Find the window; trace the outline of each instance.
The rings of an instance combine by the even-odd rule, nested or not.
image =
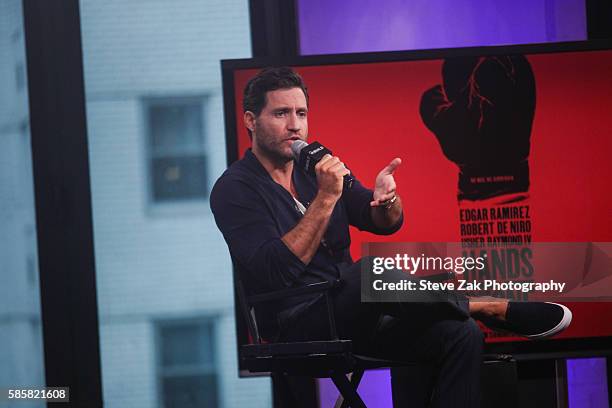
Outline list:
[[[187,408],[214,407],[218,406],[218,386],[216,364],[215,360],[214,327],[213,322],[209,320],[164,322],[158,324],[158,384],[163,408]]]
[[[204,147],[204,124],[203,115],[205,98],[175,98],[153,99],[147,100],[145,104],[146,108],[147,137],[149,149],[149,187],[151,201],[155,203],[202,200],[207,199],[208,193],[207,160]]]

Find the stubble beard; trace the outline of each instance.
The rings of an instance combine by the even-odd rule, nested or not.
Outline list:
[[[283,165],[293,160],[293,154],[291,153],[287,154],[282,151],[280,144],[265,143],[272,139],[265,134],[265,131],[260,133],[264,137],[259,137],[255,139],[255,142],[259,151],[267,158],[274,163],[279,165]]]

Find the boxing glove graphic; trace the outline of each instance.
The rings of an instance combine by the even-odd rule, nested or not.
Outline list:
[[[507,194],[527,192],[529,188],[529,174],[528,159],[530,148],[530,139],[535,109],[535,80],[530,64],[523,55],[510,56],[449,58],[444,61],[442,69],[442,84],[425,91],[421,98],[420,111],[423,122],[436,137],[445,156],[459,166],[458,200],[482,200]]]

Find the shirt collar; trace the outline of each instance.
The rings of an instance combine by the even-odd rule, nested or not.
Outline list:
[[[243,156],[243,160],[248,169],[253,172],[253,173],[265,178],[270,181],[276,183],[271,176],[259,161],[250,148],[248,148]],[[307,185],[316,192],[316,183],[312,180],[308,180],[309,176],[300,171],[296,171],[295,165],[293,167],[292,178],[296,189],[300,198],[304,197],[305,189]],[[312,199],[309,192],[307,200]]]
[[[243,159],[246,166],[256,174],[261,176],[266,177],[272,180],[270,175],[257,158],[252,152],[251,148],[248,148],[245,153]]]

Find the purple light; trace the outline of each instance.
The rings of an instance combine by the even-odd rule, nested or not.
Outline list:
[[[303,55],[356,52],[400,50],[548,42],[580,40],[586,39],[586,10],[584,0],[441,0],[437,1],[421,0],[387,0],[383,2],[367,0],[299,0],[298,4],[300,39],[300,50]]]
[[[567,361],[568,398],[570,408],[603,408],[608,407],[608,390],[606,378],[606,358],[592,358],[590,359],[576,359]]]
[[[365,404],[369,407],[386,408],[392,408],[391,383],[390,372],[387,368],[382,370],[371,370],[365,372],[359,387],[358,391]],[[339,394],[333,382],[329,379],[319,379],[319,393],[320,407],[333,407],[337,399]]]

